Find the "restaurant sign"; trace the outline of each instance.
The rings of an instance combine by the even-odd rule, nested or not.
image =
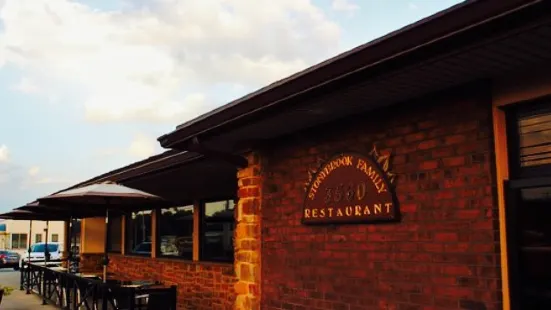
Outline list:
[[[366,156],[354,153],[342,153],[324,162],[319,169],[310,172],[309,179],[306,185],[306,196],[303,207],[302,224],[329,224],[366,223],[397,220],[398,212],[393,186],[395,175],[389,172],[389,155],[380,155],[374,147],[370,154]]]

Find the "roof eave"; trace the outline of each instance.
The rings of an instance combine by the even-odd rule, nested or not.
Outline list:
[[[221,126],[230,126],[233,121],[245,114],[254,114],[273,104],[281,104],[288,98],[300,91],[304,92],[317,87],[330,81],[335,81],[355,70],[367,68],[371,65],[406,55],[420,46],[431,44],[443,38],[458,34],[476,25],[542,2],[542,0],[527,1],[523,0],[505,1],[492,1],[475,0],[464,2],[375,40],[360,46],[270,85],[178,126],[176,130],[157,138],[163,148],[175,148],[180,144],[195,137],[206,133],[213,128]]]

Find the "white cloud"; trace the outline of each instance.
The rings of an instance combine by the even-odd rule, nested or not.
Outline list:
[[[239,85],[247,89],[255,88],[289,75],[338,51],[339,27],[325,16],[322,10],[307,0],[156,0],[131,2],[125,9],[117,12],[103,12],[69,0],[5,0],[0,12],[0,18],[4,25],[4,33],[0,35],[0,59],[19,68],[29,80],[19,82],[20,90],[37,90],[29,85],[39,85],[49,93],[44,95],[59,101],[68,96],[77,96],[69,100],[82,104],[88,120],[93,122],[130,120],[181,122],[205,112],[220,104],[212,93],[215,85]],[[336,2],[339,9],[351,9],[354,5],[342,0]]]
[[[142,133],[137,133],[139,134],[135,134],[133,138],[128,145],[120,147],[115,147],[98,149],[95,153],[96,157],[102,160],[106,157],[120,157],[127,165],[129,160],[141,160],[164,151],[153,136],[146,135]]]
[[[0,162],[0,210],[6,211],[12,208],[20,206],[34,199],[45,195],[74,183],[76,181],[63,175],[64,170],[56,170],[55,175],[48,170],[49,175],[42,173],[42,169],[38,166],[33,166],[29,167],[20,163],[16,158],[10,158],[4,155],[8,153],[6,148],[3,144],[0,148],[0,158],[4,158]]]
[[[27,176],[24,176],[19,189],[26,189],[33,186],[40,185],[48,184],[67,185],[72,183],[75,181],[65,177],[59,176],[60,172],[62,173],[62,171],[58,171],[55,177],[44,175],[40,166],[32,166],[27,169]]]
[[[34,167],[29,168],[28,173],[29,176],[34,177],[38,175],[40,171],[40,167],[36,166],[32,166]]]
[[[347,0],[333,0],[331,6],[333,10],[338,11],[352,12],[357,11],[360,7],[356,4]]]
[[[157,141],[151,137],[141,134],[137,134],[134,138],[129,147],[127,151],[130,156],[135,157],[140,159],[144,159],[153,155],[159,152],[160,147],[158,145]]]
[[[76,180],[74,180],[67,178],[62,178],[46,177],[42,176],[42,177],[35,178],[32,182],[34,184],[57,184],[58,186],[63,185],[68,185],[76,183]]]
[[[5,163],[9,162],[10,156],[8,148],[6,145],[2,144],[1,146],[0,144],[0,163]]]
[[[38,93],[41,89],[36,85],[34,81],[26,77],[22,77],[19,81],[19,82],[13,85],[12,84],[12,89],[24,93]]]

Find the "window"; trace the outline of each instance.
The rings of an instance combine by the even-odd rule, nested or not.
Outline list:
[[[72,224],[73,230],[72,235],[70,239],[71,248],[71,252],[75,255],[79,254],[80,245],[81,225],[81,220],[79,219],[75,219],[77,220],[73,220]]]
[[[234,213],[235,202],[232,200],[212,202],[205,203],[202,211],[201,240],[201,259],[209,261],[233,261],[234,252],[233,241],[233,233],[235,224]]]
[[[162,256],[177,257],[191,260],[193,256],[193,205],[189,206],[177,207],[172,208],[161,209],[158,223],[159,231],[159,254]]]
[[[108,224],[109,226],[109,238],[108,251],[111,252],[120,253],[122,249],[122,216],[109,216],[109,220]]]
[[[534,115],[522,116],[518,119],[519,133],[520,161],[522,167],[544,165],[551,164],[551,113],[543,113]]]
[[[519,309],[549,309],[551,305],[551,298],[547,295],[551,278],[551,270],[546,263],[551,245],[551,230],[548,223],[551,218],[551,211],[549,207],[551,200],[551,184],[548,177],[551,176],[551,96],[530,103],[526,102],[506,108],[507,112],[507,130],[510,180],[506,181],[507,195],[506,211],[507,229],[507,248],[508,252],[510,296],[512,308]]]
[[[32,245],[31,249],[31,253],[42,253],[44,252],[46,248],[46,244],[44,243],[39,243],[41,244],[36,244]],[[48,244],[48,252],[57,252],[58,248],[58,245],[56,244]]]
[[[151,228],[151,218],[152,210],[147,211],[133,212],[127,217],[126,227],[127,235],[127,243],[126,245],[127,253],[132,254],[147,255],[151,255],[151,239],[152,233]]]
[[[12,249],[26,249],[27,247],[27,234],[12,234],[11,241]]]
[[[52,234],[51,237],[51,241],[54,242],[59,242],[59,235],[57,234]]]
[[[551,111],[548,100],[542,103],[526,104],[511,108],[508,114],[509,131],[510,139],[510,147],[511,170],[513,178],[521,178],[547,175],[551,175]]]
[[[35,243],[43,242],[42,241],[42,234],[35,234]]]

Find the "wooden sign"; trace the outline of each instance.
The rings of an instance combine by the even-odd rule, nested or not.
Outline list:
[[[398,212],[393,185],[395,175],[389,172],[389,155],[380,156],[375,147],[368,157],[354,153],[342,153],[328,160],[318,169],[310,173],[310,177],[306,187],[306,197],[304,202],[302,220],[302,224],[333,224],[356,223],[366,223],[397,220]]]

